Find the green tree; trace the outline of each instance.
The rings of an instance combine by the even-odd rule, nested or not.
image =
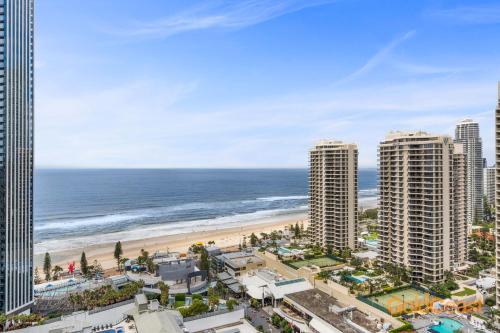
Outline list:
[[[164,306],[168,305],[169,297],[169,286],[162,281],[161,280],[158,284],[158,286],[160,290],[160,301],[159,299],[160,304]]]
[[[235,306],[239,303],[236,300],[232,299],[231,299],[226,302],[226,305],[229,311],[233,311]]]
[[[255,247],[256,246],[258,241],[258,238],[253,232],[250,236],[250,243],[252,247]]]
[[[80,260],[80,270],[83,275],[86,276],[89,274],[88,264],[85,252],[82,252]]]
[[[57,265],[52,269],[53,277],[53,279],[58,281],[60,274],[61,273],[63,272],[63,268]]]
[[[301,232],[298,222],[295,224],[294,231],[294,237],[297,238],[301,238]]]
[[[35,268],[34,277],[34,282],[35,286],[36,284],[40,284],[42,281],[39,275],[38,267]]]
[[[120,271],[121,267],[120,263],[123,253],[122,246],[120,241],[119,241],[115,244],[114,255],[115,260],[116,258],[118,270]]]
[[[137,259],[138,264],[143,265],[145,265],[147,260],[148,260],[149,256],[149,252],[143,249],[141,249],[140,252],[140,254]]]
[[[213,310],[219,303],[220,299],[213,289],[214,288],[209,288],[207,292],[208,296],[208,303],[211,309]]]
[[[200,269],[203,270],[209,271],[209,267],[210,267],[208,251],[204,248],[201,250],[200,257]]]
[[[45,253],[43,269],[45,275],[45,279],[46,281],[50,281],[51,279],[51,271],[52,267],[50,254],[48,252],[46,253]]]

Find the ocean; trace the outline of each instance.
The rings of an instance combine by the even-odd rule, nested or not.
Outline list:
[[[304,215],[307,211],[308,174],[307,169],[35,169],[34,207],[35,253],[123,240],[139,239],[148,237],[243,225],[251,223],[260,223],[295,215]],[[377,173],[375,169],[360,169],[359,174],[359,206],[377,199]]]

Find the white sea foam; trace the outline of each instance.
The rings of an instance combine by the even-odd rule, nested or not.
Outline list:
[[[267,197],[257,198],[257,200],[264,201],[276,201],[295,200],[300,200],[307,199],[310,197],[308,196],[296,195],[298,196],[275,196]]]
[[[378,189],[376,188],[370,188],[372,189],[367,189],[359,190],[358,193],[360,197],[362,196],[367,197],[374,196],[375,198],[378,194]]]
[[[266,223],[281,219],[286,215],[302,214],[307,210],[307,206],[300,206],[300,207],[289,209],[284,209],[264,210],[246,214],[240,214],[209,219],[178,222],[171,222],[159,225],[142,226],[139,228],[123,231],[111,233],[101,233],[90,236],[75,237],[63,239],[43,241],[35,244],[34,254],[80,248],[98,244],[111,243],[118,241],[124,241],[144,239],[153,237],[194,232],[220,229],[247,225],[251,222],[253,224]]]
[[[106,225],[118,223],[128,221],[144,218],[149,216],[145,214],[113,214],[111,215],[107,215],[91,217],[74,219],[63,219],[48,223],[37,225],[39,224],[35,224],[35,229],[38,231],[42,230],[59,229],[77,229],[83,227],[101,225]]]

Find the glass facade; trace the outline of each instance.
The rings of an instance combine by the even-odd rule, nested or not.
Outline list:
[[[0,0],[0,312],[9,314],[27,310],[33,302],[33,160],[33,66],[34,0]]]

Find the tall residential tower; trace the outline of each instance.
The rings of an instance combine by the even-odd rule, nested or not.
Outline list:
[[[379,222],[380,244],[379,253],[382,261],[406,267],[410,269],[412,279],[419,281],[437,282],[443,280],[445,271],[450,271],[464,262],[466,253],[465,192],[465,156],[461,145],[454,145],[450,137],[431,135],[424,132],[395,132],[389,134],[379,146]]]
[[[33,68],[34,0],[0,0],[0,164],[0,312],[9,314],[28,310],[33,301],[33,100]]]
[[[338,141],[322,141],[310,150],[310,170],[309,177],[310,207],[310,232],[311,238],[315,243],[324,247],[330,246],[336,250],[342,250],[346,248],[355,249],[357,245],[358,203],[357,196],[358,184],[358,150],[356,144],[348,144]]]
[[[483,168],[483,183],[484,199],[488,202],[486,203],[492,206],[495,204],[495,178],[496,168],[495,166],[489,167],[487,166]]]
[[[497,308],[500,304],[500,82],[498,82],[498,95],[497,106],[495,114],[496,124],[496,143],[495,147],[496,157],[496,194],[495,199],[496,203],[496,282],[497,286],[496,295],[496,300]]]
[[[466,210],[468,227],[470,233],[472,225],[475,220],[482,220],[483,216],[483,169],[482,146],[482,142],[479,129],[479,124],[470,119],[466,119],[456,125],[455,134],[455,142],[463,144],[466,157]]]

